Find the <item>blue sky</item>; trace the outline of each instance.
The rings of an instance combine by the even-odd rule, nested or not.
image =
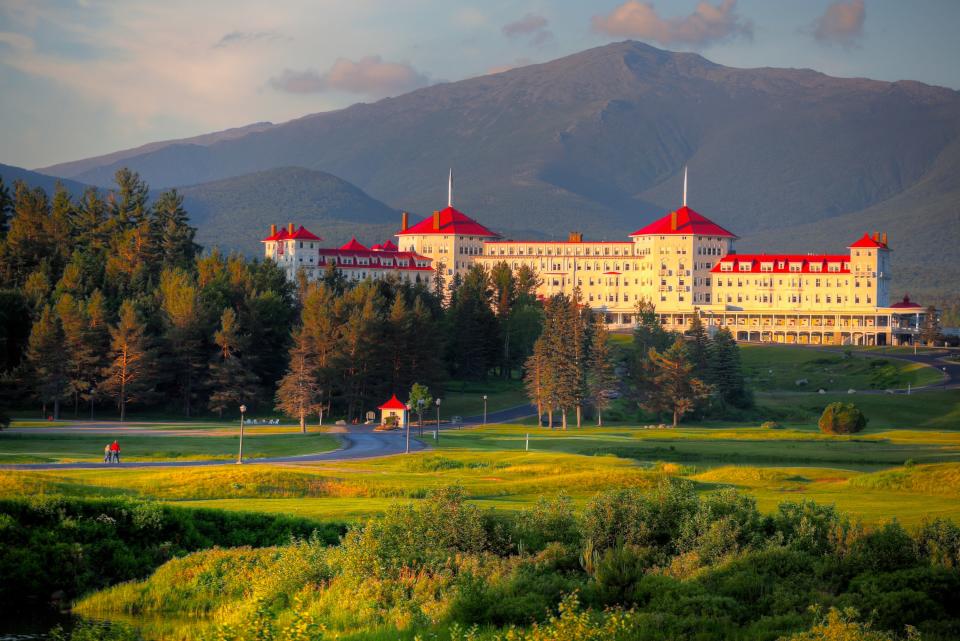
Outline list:
[[[0,162],[33,168],[170,138],[184,137],[265,120],[275,122],[376,99],[440,81],[452,81],[558,57],[629,37],[671,50],[696,51],[718,63],[741,67],[808,67],[837,76],[861,76],[885,80],[914,79],[960,90],[960,41],[955,32],[960,22],[960,0],[591,0],[489,0],[470,2],[423,0],[161,0],[0,0]]]

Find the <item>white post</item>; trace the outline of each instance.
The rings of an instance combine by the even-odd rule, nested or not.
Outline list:
[[[527,432],[526,437],[525,451],[529,452],[529,432],[528,434]]]

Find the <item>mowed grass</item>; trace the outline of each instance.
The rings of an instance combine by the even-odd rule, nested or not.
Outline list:
[[[914,387],[939,383],[943,379],[939,371],[926,365],[893,358],[878,356],[878,352],[869,352],[872,356],[863,356],[864,352],[852,352],[852,356],[848,357],[838,350],[825,350],[792,346],[741,344],[740,352],[745,374],[751,386],[758,391],[794,390],[799,391],[815,391],[821,388],[828,391],[900,388],[906,388],[908,384]],[[800,386],[796,382],[804,380],[808,381]]]
[[[492,412],[529,404],[521,380],[509,380],[491,379],[483,382],[448,381],[444,385],[444,391],[440,393],[441,401],[441,421],[447,421],[453,416],[469,417],[482,415],[484,408],[483,396],[487,395],[487,411]],[[435,420],[436,410],[435,406],[424,412],[424,419]],[[431,390],[436,398],[437,393]]]
[[[960,430],[960,389],[920,391],[911,395],[878,393],[838,394],[769,393],[756,397],[760,412],[787,424],[814,426],[826,405],[833,402],[853,403],[864,412],[868,419],[868,433],[880,429],[939,430]]]
[[[193,434],[139,434],[135,432],[102,434],[79,433],[75,434],[51,433],[45,430],[26,433],[0,432],[0,464],[28,463],[87,462],[103,461],[104,446],[116,439],[120,441],[122,461],[159,461],[214,460],[236,458],[240,437],[236,434],[226,434],[221,430],[214,434],[199,431]],[[339,439],[327,434],[290,432],[280,433],[273,431],[250,431],[244,437],[244,458],[257,458],[300,455],[329,451],[339,447]]]

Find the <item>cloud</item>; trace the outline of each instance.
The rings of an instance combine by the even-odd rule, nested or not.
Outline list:
[[[321,74],[314,70],[296,71],[289,68],[269,80],[270,85],[279,91],[300,94],[336,91],[379,97],[391,95],[398,95],[429,84],[429,78],[408,64],[383,61],[379,55],[365,57],[356,62],[345,58],[338,58],[330,69]]]
[[[594,30],[611,36],[637,38],[657,42],[665,46],[682,44],[686,45],[703,46],[726,39],[740,36],[752,38],[752,25],[749,21],[743,20],[736,13],[736,0],[722,0],[716,6],[706,1],[699,2],[694,11],[686,17],[664,18],[657,13],[652,3],[635,0],[628,0],[607,15],[593,16],[592,23]]]
[[[234,31],[224,35],[221,39],[214,44],[214,48],[220,48],[237,45],[241,45],[258,42],[265,42],[280,40],[284,37],[277,33],[268,31],[250,32]]]
[[[549,23],[548,19],[538,14],[529,13],[518,20],[507,24],[502,27],[503,34],[508,38],[513,39],[526,37],[530,37],[530,43],[536,46],[541,46],[553,38],[553,32],[547,28]]]
[[[812,34],[817,41],[829,45],[837,44],[846,47],[855,46],[862,35],[866,14],[864,0],[837,0],[828,6],[824,14],[817,18],[810,27]]]

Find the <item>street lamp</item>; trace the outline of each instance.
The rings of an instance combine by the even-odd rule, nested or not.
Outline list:
[[[423,420],[422,415],[423,411],[424,399],[417,399],[417,407],[419,423],[419,436],[422,437],[423,435]]]
[[[405,416],[406,432],[406,448],[405,453],[410,454],[410,426],[409,415],[412,410],[412,404],[408,401],[406,404],[407,411]]]
[[[94,417],[94,400],[95,388],[90,388],[90,420],[93,421]]]
[[[437,398],[435,401],[437,414],[436,429],[436,434],[435,441],[438,441],[439,437],[440,417],[440,411],[441,399]]]
[[[240,430],[239,449],[236,464],[241,464],[242,462],[243,437],[244,431],[244,416],[247,409],[246,405],[241,405],[239,409],[241,414],[240,425]]]
[[[485,395],[483,395],[484,406],[483,417],[483,424],[486,425],[487,421],[487,403],[488,397],[485,393]]]

